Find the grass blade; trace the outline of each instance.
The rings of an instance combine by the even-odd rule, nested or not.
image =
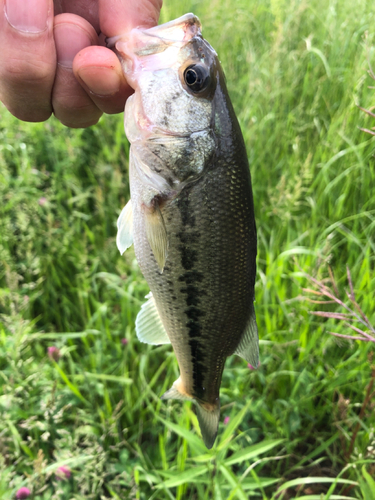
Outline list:
[[[291,487],[312,484],[322,484],[326,483],[331,484],[348,484],[358,486],[358,482],[337,478],[315,477],[306,477],[304,478],[300,478],[288,481],[278,488],[277,493],[279,493],[284,490]]]
[[[83,372],[86,377],[100,380],[109,381],[125,385],[129,385],[129,384],[133,383],[133,380],[129,378],[118,376],[106,374]]]
[[[70,381],[65,373],[61,368],[58,363],[54,362],[55,367],[59,373],[61,377],[65,383],[74,394],[83,402],[87,404],[88,404],[88,402],[82,395],[78,388]]]
[[[156,488],[165,488],[163,487],[169,488],[178,486],[189,482],[207,472],[208,472],[208,468],[205,466],[199,466],[186,470],[182,472],[177,471],[174,473],[169,473],[172,477],[161,484],[156,485]],[[166,474],[166,471],[159,471],[160,474]]]
[[[248,447],[244,449],[237,452],[224,461],[227,466],[228,466],[243,462],[252,458],[259,456],[259,455],[268,451],[285,441],[282,439],[278,440],[267,440],[257,444]]]
[[[362,469],[362,473],[366,481],[371,492],[372,497],[375,499],[375,482],[373,478],[370,475],[365,468],[365,466],[363,466]]]
[[[231,438],[232,435],[241,423],[250,406],[252,402],[248,401],[246,405],[233,417],[231,417],[229,422],[226,427],[220,439],[220,443],[217,447],[218,452],[219,451],[226,447]]]
[[[184,438],[191,447],[194,452],[198,454],[202,454],[207,450],[202,440],[198,437],[190,430],[178,425],[168,421],[160,417],[158,417],[160,421],[162,421],[166,427],[167,427],[175,433]]]

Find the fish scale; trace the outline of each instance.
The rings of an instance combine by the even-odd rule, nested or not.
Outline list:
[[[116,45],[126,76],[135,89],[135,94],[127,103],[125,128],[131,144],[129,172],[131,200],[121,213],[118,223],[118,246],[122,253],[133,241],[137,261],[152,294],[139,313],[136,324],[137,335],[142,341],[152,343],[171,343],[180,368],[180,377],[162,398],[167,399],[190,399],[195,402],[203,439],[209,449],[216,439],[220,411],[219,391],[226,358],[235,352],[254,366],[258,365],[258,339],[253,305],[256,268],[256,233],[249,166],[243,138],[226,89],[224,77],[215,52],[201,37],[199,20],[189,13],[177,20],[150,30],[138,30],[122,43]],[[175,103],[184,103],[179,111],[162,100],[173,94]],[[171,57],[161,56],[170,46],[173,50]],[[195,90],[188,87],[187,81],[195,84]],[[190,70],[189,81],[184,75]],[[195,123],[191,117],[199,117]]]

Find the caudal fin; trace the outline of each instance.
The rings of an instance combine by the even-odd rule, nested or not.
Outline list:
[[[197,400],[196,402],[196,411],[202,435],[203,440],[207,448],[211,449],[215,441],[218,432],[218,428],[220,415],[220,403],[218,402],[216,406],[212,409],[207,409],[204,404],[200,404]]]
[[[191,395],[187,393],[182,383],[181,378],[178,378],[169,390],[162,395],[161,399],[174,399],[194,401],[197,409],[197,414],[199,425],[204,443],[210,450],[214,444],[217,434],[217,430],[219,426],[220,412],[220,401],[218,401],[216,405],[211,405],[208,403],[202,403],[194,399]]]

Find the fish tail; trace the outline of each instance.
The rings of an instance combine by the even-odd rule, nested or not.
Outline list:
[[[161,396],[161,399],[166,400],[170,399],[179,400],[192,400],[196,405],[196,411],[199,424],[203,440],[207,448],[211,449],[217,436],[220,413],[220,403],[219,399],[213,404],[203,402],[196,399],[186,391],[181,379],[180,377],[173,383],[172,387]]]
[[[218,432],[218,428],[220,415],[220,402],[219,399],[215,405],[213,405],[196,401],[196,411],[199,424],[203,440],[207,448],[211,449],[215,441]]]

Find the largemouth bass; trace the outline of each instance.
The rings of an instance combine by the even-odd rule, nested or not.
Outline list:
[[[202,37],[200,20],[191,13],[178,19],[147,30],[133,29],[128,36],[109,39],[109,45],[115,45],[128,81],[136,92],[127,101],[125,112],[125,131],[131,144],[129,169],[131,199],[122,211],[118,220],[117,246],[122,254],[133,242],[137,261],[151,291],[148,301],[142,306],[136,321],[136,334],[142,342],[153,344],[171,343],[180,368],[180,377],[162,399],[186,399],[195,401],[202,436],[207,448],[211,448],[216,438],[220,413],[219,389],[226,358],[235,352],[254,366],[258,367],[258,334],[253,304],[257,246],[250,173],[242,134],[226,89],[225,80],[216,52]]]

